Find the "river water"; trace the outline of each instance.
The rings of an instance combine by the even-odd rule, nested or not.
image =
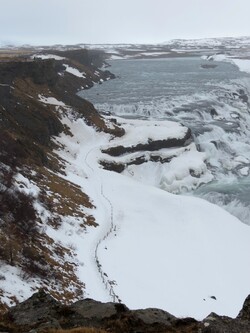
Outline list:
[[[195,142],[199,150],[207,152],[207,165],[213,174],[215,180],[193,191],[185,194],[198,196],[223,207],[244,222],[250,225],[250,89],[250,75],[240,71],[234,64],[223,62],[212,62],[216,66],[208,68],[202,66],[208,62],[196,57],[146,60],[116,60],[110,61],[111,66],[110,71],[116,75],[117,79],[106,82],[101,85],[95,85],[92,89],[82,91],[80,95],[93,103],[98,110],[119,116],[136,118],[178,121],[191,128]]]

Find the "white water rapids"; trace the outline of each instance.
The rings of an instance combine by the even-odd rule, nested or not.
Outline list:
[[[250,104],[247,99],[250,95],[250,75],[239,71],[237,67],[229,63],[215,62],[216,66],[212,68],[203,68],[204,60],[197,58],[174,58],[176,59],[146,60],[120,60],[112,61],[111,72],[115,73],[118,78],[100,85],[96,85],[90,90],[81,92],[80,95],[94,103],[96,108],[103,112],[108,112],[112,114],[127,117],[151,119],[165,119],[180,122],[191,128],[195,142],[199,150],[206,152],[207,156],[206,162],[214,177],[213,181],[185,194],[199,196],[223,207],[246,224],[250,224]]]

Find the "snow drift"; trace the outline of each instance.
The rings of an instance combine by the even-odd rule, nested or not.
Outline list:
[[[218,207],[200,199],[170,194],[151,185],[146,185],[125,176],[101,169],[97,161],[102,157],[101,149],[109,144],[110,136],[96,132],[81,120],[70,122],[66,122],[74,135],[72,139],[64,135],[58,140],[66,147],[58,153],[69,162],[66,179],[81,186],[93,200],[96,209],[94,215],[99,226],[95,230],[80,236],[70,235],[64,228],[57,237],[63,239],[66,232],[68,243],[70,238],[76,247],[79,261],[85,263],[79,270],[80,278],[86,282],[86,296],[104,301],[119,299],[131,308],[159,307],[177,316],[192,316],[200,319],[212,312],[235,317],[240,309],[245,298],[249,294],[250,268],[249,252],[250,248],[250,229],[236,218]],[[128,135],[128,144],[131,143],[131,135]],[[181,136],[180,131],[176,130],[176,136]],[[122,140],[126,145],[126,135]],[[166,138],[169,131],[165,131]],[[116,139],[111,139],[113,144]]]

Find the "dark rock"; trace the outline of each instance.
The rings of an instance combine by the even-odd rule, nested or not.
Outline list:
[[[34,331],[36,331],[33,333],[38,332],[47,332],[49,330],[57,330],[62,328],[57,319],[51,318],[51,319],[47,321],[40,324]],[[32,331],[28,332],[31,333],[31,332]]]
[[[206,69],[216,68],[218,65],[214,64],[201,64],[201,66],[199,67]]]
[[[59,51],[53,50],[51,51],[49,50],[45,52],[49,53],[56,54],[62,57],[65,57],[75,61],[79,63],[89,67],[93,66],[98,67],[102,67],[105,63],[106,56],[104,52],[101,50],[94,50],[80,49],[77,49],[73,50]]]
[[[60,323],[63,328],[82,327],[102,327],[105,323],[113,318],[119,318],[123,314],[129,310],[125,305],[116,303],[104,303],[100,302],[90,299],[83,299],[85,300],[78,301],[70,306],[67,307],[67,311],[64,309],[60,310],[61,319]]]
[[[120,163],[111,162],[109,161],[104,161],[104,160],[99,162],[102,167],[106,170],[113,171],[119,173],[123,172],[125,168],[125,165]]]
[[[146,324],[148,324],[161,323],[165,325],[170,326],[172,323],[176,318],[176,317],[165,311],[159,309],[151,308],[147,308],[149,309],[137,310],[131,310],[131,314],[132,313]]]
[[[149,157],[142,154],[142,156],[140,156],[134,159],[133,158],[130,160],[125,163],[127,164],[118,163],[110,161],[102,160],[99,162],[103,167],[106,170],[113,171],[119,173],[123,172],[126,167],[126,166],[133,165],[140,165],[149,161],[156,162],[165,163],[169,163],[172,159],[174,156],[163,158],[164,157],[158,155],[155,153],[151,154]]]
[[[154,151],[165,148],[170,148],[183,147],[188,145],[192,140],[191,130],[187,128],[187,131],[184,137],[180,139],[174,138],[163,140],[148,141],[148,142],[143,144],[139,144],[135,146],[126,147],[122,146],[111,147],[111,148],[104,150],[102,150],[102,152],[110,155],[111,156],[120,156],[128,153],[132,153],[140,151]]]
[[[248,103],[248,97],[244,90],[243,89],[239,89],[237,92],[236,94],[236,92],[232,93],[232,95],[234,98],[238,98],[242,100],[244,103]]]
[[[242,94],[240,94],[239,98],[245,103],[249,102],[248,101],[248,96],[245,94],[240,95]]]
[[[250,297],[249,295],[244,303],[243,308],[236,319],[211,313],[207,318],[200,322],[192,318],[178,318],[165,311],[158,309],[130,310],[123,304],[119,303],[103,303],[90,299],[81,300],[69,306],[63,305],[42,290],[40,291],[24,302],[10,309],[1,322],[1,331],[26,332],[33,330],[33,332],[41,332],[50,329],[70,329],[78,327],[88,327],[103,328],[112,333],[136,332],[147,333],[181,333],[246,333],[250,333]]]
[[[224,332],[233,333],[249,333],[250,331],[250,323],[231,318],[224,316],[220,316],[214,313],[211,313],[208,317],[203,320],[202,325],[203,326],[201,332],[204,333],[226,333]]]
[[[57,317],[58,310],[62,305],[51,296],[42,290],[32,295],[30,298],[14,307],[10,309],[8,315],[16,325],[21,326],[26,326],[28,325],[32,327],[53,321],[52,319]]]
[[[216,148],[217,150],[218,148],[219,142],[214,140],[210,141],[212,143],[212,145],[213,143]]]
[[[214,109],[216,108],[212,108],[210,111],[211,116],[213,117],[218,115],[217,111]]]
[[[237,319],[244,320],[245,320],[249,321],[249,325],[250,323],[250,295],[249,295],[244,302],[242,310],[240,311],[237,317]]]
[[[111,318],[109,317],[116,315],[119,311],[119,313],[128,311],[128,309],[125,305],[113,303],[104,303],[90,299],[85,299],[76,302],[69,308],[75,312],[79,314],[83,317],[87,319],[93,319],[97,321],[100,321],[104,319]]]

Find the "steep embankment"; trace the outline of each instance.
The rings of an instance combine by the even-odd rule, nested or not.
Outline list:
[[[50,236],[50,231],[59,229],[65,218],[69,219],[73,216],[78,222],[77,229],[82,233],[88,225],[97,225],[90,209],[94,207],[91,199],[76,185],[63,179],[64,171],[64,162],[54,152],[56,146],[51,139],[63,132],[70,134],[67,128],[62,121],[63,116],[68,113],[73,118],[81,117],[90,125],[95,127],[98,131],[102,131],[117,135],[122,135],[124,131],[116,126],[108,127],[105,120],[99,115],[91,103],[81,99],[75,93],[83,87],[89,88],[95,83],[101,82],[114,77],[109,71],[102,71],[90,64],[91,60],[90,54],[85,64],[86,51],[82,50],[83,60],[79,63],[69,58],[44,55],[39,55],[37,59],[23,58],[6,59],[0,63],[0,177],[1,181],[0,194],[0,216],[1,228],[0,232],[1,286],[1,303],[3,307],[13,304],[25,298],[34,290],[41,286],[48,290],[57,298],[66,301],[71,301],[82,296],[84,292],[84,281],[79,280],[75,273],[76,268],[79,263],[76,257],[73,244],[63,244]]]

